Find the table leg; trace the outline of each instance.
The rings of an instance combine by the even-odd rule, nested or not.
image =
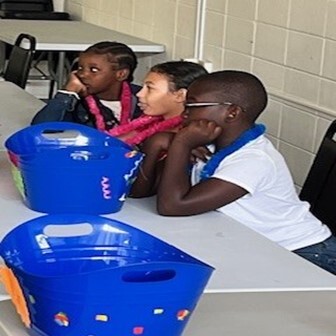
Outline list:
[[[58,59],[57,74],[56,78],[57,84],[57,89],[61,89],[63,87],[64,81],[64,75],[65,57],[65,53],[64,51],[60,51],[58,55]]]
[[[0,41],[0,73],[2,76],[5,70],[6,54],[6,44],[4,42]]]

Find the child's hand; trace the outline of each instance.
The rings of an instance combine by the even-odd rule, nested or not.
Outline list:
[[[213,153],[205,146],[201,146],[196,148],[191,151],[191,162],[194,163],[198,160],[200,160],[204,162],[207,162]]]
[[[176,141],[181,141],[191,149],[194,149],[211,143],[222,133],[222,128],[213,121],[203,120],[194,120],[196,121],[191,121],[188,125],[179,131],[176,136]]]
[[[83,84],[77,75],[77,71],[74,71],[70,73],[68,80],[65,87],[65,90],[78,93],[81,97],[86,97],[88,94],[86,86]]]

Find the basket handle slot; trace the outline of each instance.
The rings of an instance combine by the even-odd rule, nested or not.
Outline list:
[[[66,139],[73,139],[71,140],[77,139],[79,135],[82,135],[82,133],[77,130],[59,130],[45,129],[41,134],[44,138],[53,140],[55,139],[57,140],[61,138]]]
[[[87,223],[79,223],[77,224],[68,224],[64,225],[54,224],[50,224],[45,227],[44,226],[43,232],[46,236],[51,237],[75,237],[88,235],[92,234],[93,230],[93,228],[91,224]]]
[[[76,135],[87,136],[97,136],[97,130],[81,124],[68,122],[47,122],[45,123],[37,124],[29,127],[29,133],[33,136],[42,135],[46,137],[51,139],[55,138],[57,134],[61,134],[64,133],[63,137],[64,136],[72,135],[72,136]]]
[[[123,274],[122,279],[125,282],[137,283],[150,282],[156,282],[167,281],[172,279],[176,276],[176,272],[174,270],[168,269],[164,269],[166,270],[161,270],[139,271],[130,271]]]
[[[37,138],[40,140],[40,144],[48,145],[50,143],[52,144],[56,142],[67,145],[71,145],[82,146],[87,145],[88,138],[98,138],[102,146],[116,146],[128,149],[132,148],[123,141],[115,137],[110,136],[99,131],[97,129],[76,123],[68,122],[45,122],[47,123],[36,124],[38,125],[29,126],[29,133],[33,138]]]

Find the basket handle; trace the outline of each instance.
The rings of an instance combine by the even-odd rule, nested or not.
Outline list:
[[[171,280],[176,277],[176,271],[171,269],[160,269],[156,270],[151,270],[131,271],[125,272],[122,276],[122,280],[125,282],[134,283],[155,282],[159,282]]]
[[[125,148],[129,150],[133,148],[123,141],[115,137],[111,136],[96,129],[88,126],[70,122],[47,122],[45,123],[37,124],[29,127],[31,132],[32,132],[32,136],[40,138],[41,144],[55,143],[55,141],[62,143],[61,138],[49,139],[45,136],[43,136],[43,133],[54,133],[68,131],[75,131],[81,134],[82,136],[90,138],[95,138],[99,137],[102,141],[102,145],[115,146]],[[64,145],[69,145],[69,143],[65,141]],[[78,145],[88,145],[83,143]]]
[[[86,136],[97,136],[97,134],[102,135],[102,133],[93,128],[83,125],[77,123],[65,122],[48,122],[39,124],[29,126],[29,130],[33,136],[36,135],[34,136],[42,135],[42,133],[49,132],[75,131],[77,131]]]
[[[83,223],[81,224],[68,224],[60,225],[62,224],[55,225],[51,224],[46,226],[43,230],[43,234],[41,239],[43,239],[44,235],[45,235],[51,238],[59,238],[63,237],[64,238],[71,237],[86,236],[92,234],[93,230],[92,224],[88,223]],[[42,240],[41,243],[43,243]]]
[[[29,231],[37,238],[37,242],[40,247],[43,247],[45,234],[46,235],[53,238],[60,237],[68,238],[73,237],[88,236],[92,235],[96,230],[101,229],[102,226],[108,223],[107,219],[99,216],[82,214],[56,214],[54,215],[48,215],[42,216],[25,223],[25,225],[29,225]]]

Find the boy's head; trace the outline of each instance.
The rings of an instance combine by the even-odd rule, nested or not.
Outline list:
[[[85,54],[89,54],[106,55],[108,59],[111,63],[117,63],[117,69],[124,69],[128,70],[126,79],[129,83],[133,81],[133,74],[138,64],[136,55],[128,46],[122,43],[117,42],[113,41],[114,42],[108,41],[102,41],[104,42],[99,42],[93,45],[86,49],[83,53]]]
[[[215,72],[199,77],[190,87],[187,96],[187,102],[186,106],[189,112],[195,109],[202,113],[204,120],[207,113],[215,112],[218,108],[231,110],[231,115],[237,115],[233,112],[241,113],[246,121],[253,123],[266,107],[267,103],[267,93],[261,81],[253,74],[241,71],[229,70]],[[201,103],[210,103],[202,105]],[[198,103],[198,105],[191,103]]]

